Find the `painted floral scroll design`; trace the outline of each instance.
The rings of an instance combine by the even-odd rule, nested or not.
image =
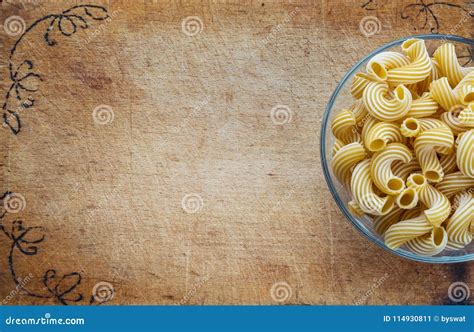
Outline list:
[[[474,17],[474,11],[468,9],[458,4],[441,1],[435,1],[428,3],[423,0],[417,0],[416,2],[405,6],[401,12],[401,19],[407,19],[414,18],[414,30],[424,30],[429,29],[431,33],[439,33],[441,26],[439,15],[439,11],[448,9],[458,11],[467,17]]]
[[[37,255],[40,251],[40,247],[47,237],[46,229],[41,226],[28,226],[21,218],[15,218],[7,224],[4,218],[9,214],[14,215],[5,208],[7,199],[13,194],[7,190],[0,198],[0,202],[2,209],[0,213],[0,233],[3,233],[9,241],[8,266],[9,272],[17,288],[27,295],[33,297],[43,299],[54,299],[59,303],[65,305],[77,303],[100,304],[107,302],[108,298],[102,301],[100,297],[95,297],[92,295],[88,298],[78,291],[78,287],[81,283],[82,277],[79,272],[71,272],[60,275],[56,270],[52,269],[46,270],[42,277],[42,282],[44,286],[44,290],[40,292],[29,289],[23,282],[16,268],[16,262],[19,257],[29,257]]]
[[[16,52],[21,42],[28,33],[37,27],[46,25],[46,29],[43,35],[44,41],[48,47],[53,47],[59,43],[58,36],[68,37],[72,36],[79,30],[89,28],[92,21],[100,21],[109,18],[107,9],[101,6],[93,5],[77,5],[57,14],[47,15],[37,20],[22,33],[10,50],[8,67],[11,84],[5,95],[5,99],[2,107],[4,126],[8,126],[13,134],[17,135],[21,130],[21,124],[20,111],[34,108],[36,100],[34,96],[44,78],[36,69],[33,59],[27,59],[16,61]],[[88,297],[78,290],[82,280],[81,273],[73,271],[61,274],[55,269],[49,269],[44,272],[42,278],[43,289],[33,290],[23,283],[20,274],[16,268],[16,262],[21,257],[25,258],[37,255],[40,251],[41,244],[47,240],[47,230],[41,226],[30,226],[5,208],[6,201],[13,194],[9,190],[0,195],[0,234],[4,235],[9,242],[8,265],[9,272],[16,286],[23,294],[40,299],[54,299],[59,303],[64,305],[75,304],[91,304],[99,305],[109,301],[109,298],[103,299],[92,295]],[[12,221],[6,221],[8,215],[12,215]]]
[[[52,47],[58,44],[57,36],[70,37],[80,30],[88,29],[93,21],[103,21],[110,17],[106,8],[96,5],[76,5],[58,14],[49,14],[33,22],[20,36],[10,50],[8,62],[10,86],[5,95],[3,106],[2,105],[4,126],[9,127],[13,134],[17,135],[21,130],[22,124],[20,114],[23,110],[35,108],[35,93],[38,92],[39,86],[44,79],[40,73],[36,70],[34,61],[30,59],[17,60],[15,55],[21,43],[24,39],[33,29],[41,27],[45,28],[43,36],[45,42],[47,46]]]

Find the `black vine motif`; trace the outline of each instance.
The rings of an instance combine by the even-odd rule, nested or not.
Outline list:
[[[23,32],[10,50],[9,61],[9,76],[12,83],[6,93],[4,102],[2,108],[4,125],[8,126],[15,135],[19,133],[21,129],[20,111],[33,107],[35,103],[35,98],[30,95],[38,90],[38,85],[43,79],[41,75],[35,71],[32,59],[26,59],[15,65],[14,56],[18,46],[26,35],[33,29],[43,23],[47,23],[47,27],[43,37],[48,46],[53,46],[57,44],[57,40],[53,38],[53,34],[58,31],[63,36],[69,37],[75,34],[80,29],[88,29],[90,20],[100,21],[105,20],[110,18],[107,11],[104,7],[96,5],[77,5],[66,10],[59,14],[49,14],[37,20],[33,23]],[[24,95],[28,93],[28,97]]]
[[[361,9],[362,8],[368,11],[373,11],[377,9],[377,2],[376,4],[375,0],[367,0],[361,5]]]
[[[421,30],[426,29],[429,25],[431,33],[438,33],[440,28],[440,24],[437,13],[435,12],[435,8],[444,6],[450,8],[462,11],[466,15],[470,17],[474,17],[474,12],[467,9],[460,5],[436,0],[431,3],[426,3],[422,0],[417,0],[417,2],[412,4],[407,5],[402,9],[401,16],[402,19],[406,19],[410,18],[413,13],[416,13],[416,20],[419,20],[421,17],[422,23]],[[417,30],[417,26],[414,26],[415,30]]]
[[[103,7],[95,5],[77,5],[66,10],[59,14],[51,14],[37,20],[23,32],[10,50],[9,61],[9,77],[12,83],[6,93],[4,102],[2,107],[4,124],[8,126],[15,135],[19,133],[21,129],[20,110],[31,108],[35,105],[35,98],[30,95],[38,91],[38,86],[43,79],[41,75],[36,71],[32,60],[28,59],[15,63],[14,56],[19,44],[30,31],[43,22],[49,22],[43,38],[48,46],[53,46],[58,43],[53,37],[53,33],[57,31],[64,36],[68,37],[73,35],[80,29],[85,29],[89,27],[88,19],[97,20],[104,20],[109,18],[107,10]],[[11,242],[8,257],[8,263],[9,271],[17,288],[27,295],[38,298],[47,299],[55,298],[59,303],[66,305],[73,303],[78,303],[85,300],[84,295],[77,291],[82,279],[81,274],[77,272],[71,272],[60,276],[56,270],[50,269],[44,273],[43,280],[45,291],[40,293],[31,290],[23,284],[15,269],[15,260],[16,254],[31,256],[37,255],[39,251],[39,246],[46,238],[46,230],[40,226],[25,226],[22,220],[14,220],[8,228],[4,223],[4,218],[9,212],[4,208],[6,199],[13,193],[6,191],[0,198],[0,230]],[[99,305],[111,299],[91,296],[86,303]]]
[[[11,242],[8,260],[9,271],[17,288],[22,290],[26,294],[33,297],[47,299],[54,298],[60,303],[66,305],[81,302],[84,298],[83,294],[76,291],[77,286],[81,283],[81,274],[77,272],[72,272],[59,276],[55,270],[50,269],[45,272],[43,278],[43,283],[47,292],[41,293],[34,292],[26,287],[22,282],[15,269],[15,263],[14,256],[16,252],[28,256],[32,256],[37,255],[39,250],[38,245],[42,243],[46,238],[45,229],[40,226],[36,226],[28,227],[24,225],[22,220],[13,220],[11,227],[4,226],[4,217],[9,213],[3,207],[0,215],[0,230]],[[95,304],[99,305],[109,301],[109,298],[103,298],[91,296],[87,303],[91,304]],[[13,193],[6,191],[0,198],[0,203],[2,207],[4,206],[5,199]]]

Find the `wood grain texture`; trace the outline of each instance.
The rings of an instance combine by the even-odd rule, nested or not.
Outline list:
[[[22,212],[5,216],[5,226],[20,219],[32,226],[43,226],[48,232],[36,256],[13,255],[18,276],[33,275],[26,287],[47,295],[42,279],[45,271],[54,268],[59,275],[77,271],[83,276],[77,290],[89,298],[95,284],[103,280],[112,284],[116,293],[110,304],[275,304],[270,288],[277,282],[286,282],[292,291],[285,304],[435,304],[450,303],[446,292],[451,282],[462,281],[472,286],[474,275],[472,264],[430,265],[407,261],[389,254],[366,240],[346,221],[331,198],[320,166],[319,135],[323,109],[340,78],[358,59],[388,41],[437,27],[432,17],[423,28],[424,16],[416,18],[416,9],[407,20],[401,18],[402,8],[416,1],[261,1],[135,1],[87,2],[102,5],[115,14],[109,23],[95,22],[96,29],[81,30],[71,37],[56,36],[57,46],[46,47],[41,29],[30,34],[18,54],[32,56],[43,75],[35,109],[21,111],[22,129],[15,137],[8,128],[0,128],[1,191],[10,190],[25,196],[26,207]],[[21,16],[28,25],[40,17],[62,11],[79,3],[70,1],[29,3],[2,1],[0,22],[13,15]],[[440,32],[449,32],[473,38],[473,18],[456,27],[464,14],[459,8],[444,6],[434,8]],[[0,300],[6,298],[15,287],[8,265],[10,242],[4,235],[0,239]],[[1,95],[9,88],[8,53],[17,38],[1,32]],[[382,30],[368,38],[360,32],[359,23],[365,16],[377,16]],[[99,105],[110,105],[115,116],[112,122],[102,126],[93,120],[92,111]],[[201,33],[191,37],[182,32],[182,19],[197,15],[204,24]],[[271,109],[276,105],[288,105],[292,116],[289,122],[278,126],[271,119]],[[198,194],[204,202],[197,213],[186,213],[181,202],[187,194]],[[55,299],[39,299],[20,293],[7,302],[15,304],[54,304]],[[474,9],[467,1],[451,2],[469,10]]]

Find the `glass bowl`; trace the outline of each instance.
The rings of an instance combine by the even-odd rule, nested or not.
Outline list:
[[[428,49],[431,55],[435,48],[445,41],[452,43],[456,46],[457,51],[464,49],[468,51],[474,49],[474,40],[452,35],[432,34],[425,34],[406,37],[389,43],[368,54],[352,67],[344,76],[331,96],[323,116],[320,140],[320,152],[322,165],[326,181],[333,197],[339,208],[352,225],[375,244],[387,251],[408,259],[421,262],[438,263],[448,263],[465,262],[474,260],[474,243],[461,250],[456,251],[446,250],[435,256],[429,257],[416,254],[402,248],[395,250],[390,249],[385,245],[382,237],[376,233],[372,225],[372,221],[368,216],[358,217],[351,214],[346,205],[351,199],[350,194],[335,177],[330,166],[332,158],[331,152],[334,142],[334,137],[331,132],[330,125],[333,116],[342,108],[350,106],[350,102],[353,98],[350,93],[350,86],[354,75],[365,68],[365,66],[369,59],[381,52],[391,50],[400,52],[401,48],[400,45],[406,40],[412,38],[419,38],[425,40]]]

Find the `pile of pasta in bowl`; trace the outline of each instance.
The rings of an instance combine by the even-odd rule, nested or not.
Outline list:
[[[356,216],[370,215],[375,231],[384,239],[386,246],[394,250],[403,247],[419,255],[434,256],[445,250],[459,250],[471,244],[474,233],[474,68],[459,65],[454,44],[445,42],[430,56],[424,40],[414,38],[405,41],[401,46],[401,52],[388,51],[377,54],[367,62],[366,71],[355,74],[351,87],[351,93],[354,100],[352,106],[337,113],[331,123],[331,130],[335,137],[331,165],[334,174],[351,195],[347,209]]]

